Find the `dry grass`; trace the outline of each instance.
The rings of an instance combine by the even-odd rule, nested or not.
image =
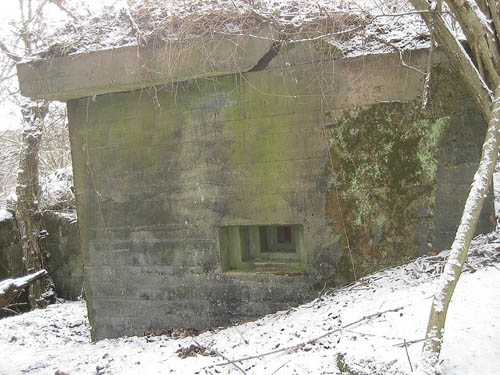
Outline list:
[[[57,57],[94,50],[129,45],[143,45],[164,41],[197,39],[210,37],[216,34],[248,34],[266,27],[281,41],[324,37],[328,36],[338,41],[345,41],[361,31],[365,25],[366,19],[361,13],[332,7],[328,9],[319,5],[312,7],[305,1],[290,1],[280,8],[272,8],[260,6],[260,2],[236,0],[223,2],[214,0],[194,1],[172,1],[178,4],[178,8],[173,8],[172,3],[155,0],[144,0],[127,10],[123,9],[117,12],[110,7],[101,15],[92,19],[69,24],[53,36],[51,46],[38,55],[43,58]]]

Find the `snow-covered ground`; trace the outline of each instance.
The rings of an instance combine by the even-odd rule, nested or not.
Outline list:
[[[199,374],[340,374],[339,365],[349,374],[410,374],[418,362],[436,278],[443,264],[443,257],[437,256],[419,259],[415,262],[371,275],[350,286],[328,293],[319,300],[251,322],[232,327],[204,333],[194,337],[175,338],[164,336],[129,337],[92,343],[84,302],[67,302],[21,315],[0,320],[0,374]],[[495,375],[500,373],[500,234],[491,234],[476,239],[473,244],[466,271],[462,276],[450,307],[441,358],[443,375]],[[242,361],[236,361],[247,356],[261,356]],[[283,350],[269,355],[264,354],[279,350]]]

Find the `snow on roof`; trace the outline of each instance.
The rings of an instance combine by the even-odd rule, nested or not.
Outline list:
[[[101,15],[69,24],[54,34],[50,48],[40,53],[40,57],[55,57],[90,52],[99,50],[168,40],[191,39],[216,34],[248,34],[264,25],[269,27],[278,40],[291,41],[305,39],[325,39],[338,48],[344,58],[365,54],[394,52],[394,48],[409,49],[426,48],[429,42],[427,26],[405,1],[351,0],[199,0],[172,0],[167,2],[158,0],[143,0],[135,5],[120,8],[106,7]]]

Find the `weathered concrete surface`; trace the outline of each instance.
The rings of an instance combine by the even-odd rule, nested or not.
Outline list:
[[[48,271],[54,282],[58,297],[70,300],[75,300],[81,295],[83,283],[83,263],[80,248],[79,232],[76,220],[51,213],[45,213],[43,219],[43,228],[49,233],[43,242],[50,256],[48,260]],[[22,251],[14,218],[0,222],[0,279],[23,276]]]
[[[66,100],[89,96],[143,88],[195,78],[212,77],[251,70],[269,50],[273,42],[268,38],[241,36],[230,36],[217,34],[203,41],[174,41],[159,45],[150,45],[143,47],[130,46],[46,60],[40,60],[17,65],[21,93],[25,96],[39,99]],[[269,32],[263,31],[255,35],[269,36]]]
[[[147,91],[136,91],[73,100],[68,103],[70,134],[89,312],[94,339],[140,333],[162,327],[184,327],[205,328],[248,319],[303,302],[315,296],[314,288],[326,279],[341,283],[352,277],[352,265],[345,261],[345,233],[340,224],[342,211],[349,209],[355,213],[359,206],[347,204],[354,195],[340,179],[341,159],[330,159],[330,149],[339,142],[326,131],[331,118],[341,118],[344,111],[357,113],[377,103],[416,100],[421,91],[422,78],[415,73],[402,67],[397,55],[367,56],[347,61],[331,61],[314,58],[309,64],[301,60],[300,46],[285,49],[266,70],[176,83]],[[422,126],[413,139],[419,143],[431,138],[439,146],[411,160],[407,172],[415,177],[409,189],[400,189],[408,201],[422,209],[401,212],[384,209],[388,220],[379,224],[361,217],[358,232],[348,229],[349,237],[363,232],[364,238],[377,244],[372,253],[363,253],[354,261],[359,275],[430,250],[440,250],[451,243],[451,229],[457,225],[466,195],[465,183],[457,188],[448,171],[464,181],[472,181],[473,166],[477,163],[485,125],[471,106],[455,107],[469,101],[460,90],[461,102],[452,101],[453,117],[438,138],[432,138],[433,127]],[[222,271],[218,239],[219,227],[231,225],[303,225],[306,275]],[[446,116],[444,104],[422,119],[432,124]],[[425,67],[427,53],[420,51],[408,57],[408,63]],[[455,147],[470,149],[465,158],[448,157]],[[422,173],[428,160],[439,169],[430,174]],[[395,237],[399,227],[412,235]],[[455,134],[461,134],[451,146],[448,140]],[[447,93],[440,93],[436,99],[446,101]],[[366,122],[358,126],[377,127],[376,123]],[[488,226],[483,218],[479,227],[482,231]],[[394,107],[388,104],[388,114],[395,113]],[[407,133],[395,131],[403,140]],[[401,171],[388,168],[388,175]]]
[[[160,327],[178,326],[204,328],[252,318],[304,301],[315,295],[312,285],[334,262],[333,246],[337,237],[327,225],[327,218],[321,215],[314,217],[314,208],[324,206],[322,195],[317,193],[316,180],[323,170],[326,145],[318,127],[318,103],[315,97],[294,98],[283,94],[283,77],[279,70],[267,75],[252,74],[186,82],[175,87],[158,88],[157,97],[161,110],[156,110],[153,97],[135,92],[97,97],[95,101],[84,99],[68,103],[79,218],[84,248],[89,315],[93,325],[94,338],[140,333]],[[311,263],[306,276],[222,272],[217,239],[218,226],[254,224],[264,225],[305,223],[309,221],[322,224],[304,227],[306,242],[310,250]],[[297,75],[301,85],[309,79],[304,73]],[[261,96],[252,86],[259,87],[270,95]],[[323,269],[317,266],[316,258],[321,260]],[[326,181],[320,189],[327,190]]]

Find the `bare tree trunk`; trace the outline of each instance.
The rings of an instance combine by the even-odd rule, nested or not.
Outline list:
[[[421,16],[430,28],[433,20],[435,36],[446,54],[461,76],[472,97],[488,123],[488,129],[483,147],[482,157],[471,188],[447,263],[436,290],[429,319],[419,372],[425,374],[436,374],[447,311],[456,285],[461,274],[483,203],[491,182],[497,159],[500,127],[500,58],[499,31],[496,25],[500,26],[498,2],[478,0],[444,0],[449,7],[453,16],[459,23],[476,57],[476,63],[474,63],[463,47],[461,42],[452,34],[439,12],[433,14],[429,12],[435,9],[435,2],[430,3],[426,0],[409,0],[417,10],[424,11]],[[486,21],[489,15],[493,18],[491,22]],[[491,93],[495,89],[495,96]],[[488,14],[483,13],[488,10]]]
[[[437,368],[448,307],[463,267],[483,204],[484,199],[487,195],[495,168],[498,154],[500,138],[500,85],[496,91],[484,144],[481,158],[464,210],[444,271],[440,278],[434,297],[427,329],[426,338],[424,342],[422,361],[419,371],[423,374],[437,374]]]
[[[48,104],[44,102],[27,102],[22,108],[24,124],[23,135],[23,140],[16,191],[17,195],[16,218],[20,234],[23,251],[23,261],[26,274],[32,274],[45,268],[46,253],[41,241],[42,233],[42,218],[39,203],[40,190],[39,181],[39,150],[43,132],[43,121],[48,111]],[[29,298],[32,308],[43,307],[55,298],[52,280],[48,277],[33,283],[30,287]]]

